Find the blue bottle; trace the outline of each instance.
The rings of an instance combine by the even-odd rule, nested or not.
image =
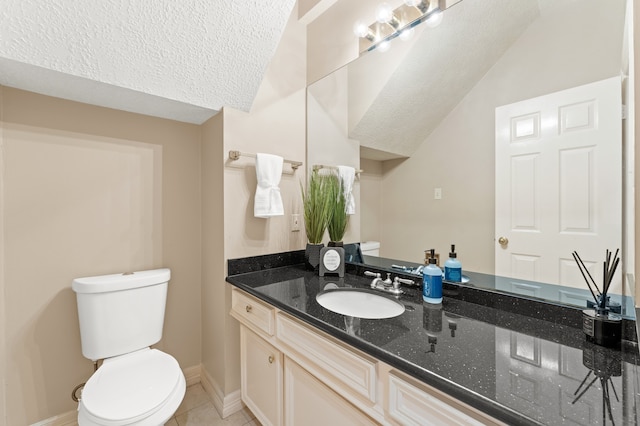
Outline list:
[[[442,270],[436,265],[435,250],[431,248],[430,253],[430,257],[428,261],[428,265],[423,269],[423,301],[428,303],[437,304],[442,303]]]
[[[457,259],[457,255],[455,252],[455,245],[451,244],[451,251],[449,254],[449,259],[445,263],[445,281],[456,282],[462,282],[462,274],[461,263]]]

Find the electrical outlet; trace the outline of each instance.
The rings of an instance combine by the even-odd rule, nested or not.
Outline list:
[[[291,217],[291,231],[294,232],[300,231],[300,215],[298,214],[292,214]]]
[[[442,189],[440,188],[434,188],[434,199],[438,200],[442,199]]]

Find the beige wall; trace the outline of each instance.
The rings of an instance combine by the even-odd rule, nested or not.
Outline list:
[[[5,334],[6,334],[6,322],[5,307],[6,301],[4,265],[4,214],[1,207],[4,206],[4,179],[0,177],[0,425],[7,425],[6,392],[7,350]],[[4,103],[3,99],[4,91],[4,87],[0,85],[0,153],[4,150],[4,132],[3,119]],[[4,176],[4,165],[0,154],[0,176]]]
[[[75,409],[77,405],[70,398],[71,389],[91,376],[93,365],[81,355],[75,295],[70,288],[72,279],[77,277],[162,267],[172,268],[163,339],[157,346],[175,356],[183,368],[198,365],[200,361],[200,127],[52,98],[5,87],[2,93],[2,167],[4,246],[4,299],[6,346],[6,373],[7,425],[28,424]]]
[[[228,151],[235,150],[252,154],[262,152],[279,155],[287,159],[305,162],[305,26],[297,21],[297,9],[294,9],[250,112],[246,113],[228,108],[224,108],[221,119],[216,117],[205,124],[202,161],[203,175],[203,337],[202,362],[204,369],[219,388],[220,398],[239,390],[240,384],[239,349],[239,330],[237,321],[228,315],[230,308],[230,285],[225,283],[227,259],[302,249],[305,243],[304,232],[290,232],[291,213],[301,213],[300,182],[304,182],[306,164],[295,173],[286,165],[279,185],[284,205],[284,216],[262,219],[253,217],[253,199],[257,183],[254,158],[242,157],[236,161],[228,160]],[[224,211],[224,231],[210,212]],[[222,242],[224,246],[224,257],[219,257]],[[224,265],[217,264],[223,259]]]
[[[225,283],[221,276],[225,269],[223,223],[224,225],[224,211],[222,201],[224,197],[223,165],[220,160],[223,156],[223,111],[203,124],[202,149],[201,159],[202,175],[202,295],[201,303],[202,317],[202,363],[206,372],[216,384],[224,385],[225,357],[225,326],[228,318],[225,294]],[[220,394],[224,397],[222,389],[216,389]]]
[[[380,215],[382,209],[382,205],[385,201],[382,195],[381,188],[381,183],[383,175],[382,168],[382,162],[368,159],[361,159],[360,165],[364,172],[360,177],[360,196],[361,210],[367,214],[360,214],[361,222],[360,233],[361,241],[380,241],[381,238],[380,233],[382,225]]]
[[[358,20],[371,23],[376,21],[375,16],[376,7],[380,2],[372,0],[351,0],[347,1],[338,1],[315,20],[308,25],[307,64],[307,82],[312,83],[357,58],[359,54],[359,47],[357,38],[353,35],[353,25]],[[387,1],[394,7],[402,3],[401,0]]]
[[[347,166],[360,169],[360,154],[358,141],[348,138],[348,77],[346,69],[342,68],[312,85],[307,92],[307,148],[306,157],[309,169],[316,165],[335,166]],[[349,216],[349,220],[343,240],[346,244],[360,241],[360,219],[362,211],[360,197],[360,179],[356,177],[351,191],[355,202],[355,213]],[[327,231],[322,242],[326,243],[330,240]]]

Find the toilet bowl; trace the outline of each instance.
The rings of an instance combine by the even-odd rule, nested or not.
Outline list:
[[[176,360],[168,354],[155,349],[146,348],[132,353],[104,360],[103,364],[86,383],[78,407],[78,426],[122,426],[126,425],[147,426],[155,426],[162,425],[172,417],[182,401],[186,388],[185,378]]]

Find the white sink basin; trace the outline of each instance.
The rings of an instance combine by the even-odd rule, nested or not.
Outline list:
[[[350,288],[346,289],[336,289],[320,292],[316,297],[317,302],[326,309],[339,314],[366,319],[380,319],[396,317],[402,314],[405,310],[404,305],[389,297],[381,294],[375,293],[371,290],[357,289]]]

